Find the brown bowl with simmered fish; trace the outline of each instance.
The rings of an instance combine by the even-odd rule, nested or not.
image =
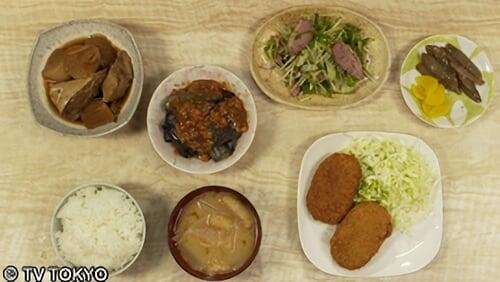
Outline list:
[[[168,241],[170,250],[175,260],[186,272],[200,279],[215,281],[228,279],[241,273],[253,262],[259,250],[262,233],[260,220],[257,212],[249,200],[240,193],[230,188],[219,186],[205,186],[189,193],[180,200],[172,212],[168,226]]]
[[[143,78],[143,68],[141,56],[132,35],[124,28],[118,25],[98,20],[79,20],[62,24],[41,33],[37,39],[32,54],[28,78],[28,86],[31,108],[36,121],[43,126],[64,134],[83,136],[100,136],[118,129],[126,124],[131,118],[137,107],[142,90]]]

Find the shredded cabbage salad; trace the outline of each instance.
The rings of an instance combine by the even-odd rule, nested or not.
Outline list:
[[[342,152],[352,154],[360,161],[362,169],[362,180],[357,194],[353,200],[357,203],[365,201],[376,201],[388,210],[391,216],[394,227],[403,232],[408,231],[413,224],[428,210],[433,185],[436,178],[429,165],[424,159],[421,154],[410,147],[398,141],[391,139],[363,138],[356,138]]]

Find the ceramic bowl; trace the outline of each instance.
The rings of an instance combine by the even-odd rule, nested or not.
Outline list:
[[[160,83],[155,91],[149,104],[147,116],[147,124],[149,136],[153,146],[162,159],[172,166],[182,171],[197,174],[209,174],[221,171],[231,166],[235,163],[246,153],[252,142],[255,134],[257,123],[257,112],[253,98],[247,86],[235,75],[227,70],[217,66],[211,66],[203,65],[197,66],[185,67],[173,73]],[[217,162],[212,160],[205,162],[200,160],[195,157],[191,158],[185,158],[176,152],[175,148],[171,144],[164,141],[164,132],[162,126],[164,122],[166,114],[166,100],[173,90],[184,87],[191,82],[200,79],[208,79],[226,83],[232,92],[242,101],[247,112],[247,120],[249,127],[248,131],[242,134],[232,155],[225,159]]]
[[[142,91],[143,83],[143,62],[137,45],[131,33],[123,27],[109,22],[97,20],[77,20],[64,23],[42,32],[36,40],[32,51],[27,83],[29,99],[33,115],[36,121],[42,126],[52,130],[63,134],[90,137],[94,137],[101,136],[114,131],[126,125],[131,119],[139,103]],[[44,87],[43,79],[41,73],[49,57],[54,50],[61,47],[69,41],[89,36],[94,34],[101,34],[105,36],[117,47],[127,52],[131,59],[133,69],[134,77],[131,87],[129,96],[118,117],[116,122],[92,129],[87,129],[82,125],[69,122],[63,119],[52,109]]]
[[[262,235],[262,231],[260,219],[257,212],[251,202],[242,194],[230,188],[219,186],[205,186],[192,191],[183,197],[176,205],[171,214],[168,226],[168,242],[171,254],[179,265],[188,273],[200,279],[211,281],[218,281],[228,279],[234,277],[242,272],[251,265],[257,255],[260,247]],[[226,192],[233,195],[248,208],[256,220],[256,241],[254,249],[251,255],[246,262],[242,266],[235,270],[227,273],[217,274],[210,274],[198,271],[192,268],[186,260],[182,256],[179,249],[177,247],[175,239],[177,224],[184,208],[193,198],[208,192]]]
[[[61,209],[67,202],[69,197],[73,196],[78,191],[83,189],[87,189],[93,187],[100,187],[104,189],[109,189],[116,190],[126,195],[133,203],[137,208],[142,218],[144,225],[142,231],[141,243],[139,248],[135,256],[127,263],[121,268],[109,272],[109,276],[115,276],[123,272],[134,263],[139,256],[144,245],[146,236],[146,223],[143,212],[140,206],[137,202],[128,192],[121,188],[117,186],[111,184],[105,183],[90,183],[79,186],[65,195],[56,208],[52,216],[51,225],[51,239],[54,250],[58,257],[65,265],[70,266],[74,266],[71,262],[67,260],[62,256],[61,252],[57,243],[55,234],[61,230],[61,226],[60,221],[56,218],[58,213]]]

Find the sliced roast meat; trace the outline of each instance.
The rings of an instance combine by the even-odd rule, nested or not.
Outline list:
[[[296,26],[288,42],[288,50],[291,56],[293,56],[299,53],[309,44],[313,37],[313,23],[309,20],[301,19]]]
[[[116,51],[113,47],[111,43],[105,36],[98,34],[97,34],[85,40],[84,43],[85,45],[89,45],[97,47],[101,56],[101,66],[105,68],[108,68],[115,61],[116,57]]]
[[[69,80],[72,77],[68,73],[65,68],[64,61],[64,49],[56,49],[49,57],[45,66],[42,72],[42,76],[46,79],[55,82],[60,82]]]
[[[87,78],[91,76],[101,67],[101,58],[99,50],[97,47],[90,45],[77,44],[65,49],[64,58],[64,62],[66,70],[73,78],[78,79],[83,78]]]
[[[123,51],[118,51],[117,57],[115,61],[111,67],[106,77],[102,86],[103,96],[103,100],[106,102],[111,102],[119,99],[124,96],[132,83],[133,75],[131,60],[127,53]]]
[[[430,75],[438,79],[446,88],[450,90],[458,93],[459,91],[458,79],[455,72],[450,67],[446,65],[441,63],[429,54],[423,53],[421,56],[421,62],[430,73]]]
[[[107,104],[100,100],[94,100],[85,107],[81,113],[81,119],[85,127],[91,129],[113,122],[115,120],[115,116],[110,108]]]
[[[462,51],[450,44],[446,44],[446,50],[450,55],[450,57],[454,59],[468,71],[469,71],[471,75],[475,78],[473,81],[478,81],[480,85],[484,83],[481,72],[478,68]]]
[[[362,80],[364,77],[362,66],[359,58],[349,45],[342,42],[338,42],[333,45],[332,49],[334,62],[341,66],[345,70],[356,78]]]
[[[92,100],[97,95],[99,88],[99,86],[102,82],[106,74],[106,70],[99,71],[90,77],[57,83],[52,85],[49,91],[49,97],[59,112],[63,117],[73,121],[79,118],[82,111]]]

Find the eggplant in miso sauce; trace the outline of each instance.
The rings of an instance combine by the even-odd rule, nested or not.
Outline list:
[[[184,88],[174,90],[167,100],[165,121],[163,125],[165,141],[172,144],[180,155],[187,158],[196,157],[203,161],[215,160],[220,161],[232,155],[236,148],[238,140],[244,132],[248,131],[247,114],[242,101],[233,93],[229,91],[223,83],[211,80],[195,80]]]

